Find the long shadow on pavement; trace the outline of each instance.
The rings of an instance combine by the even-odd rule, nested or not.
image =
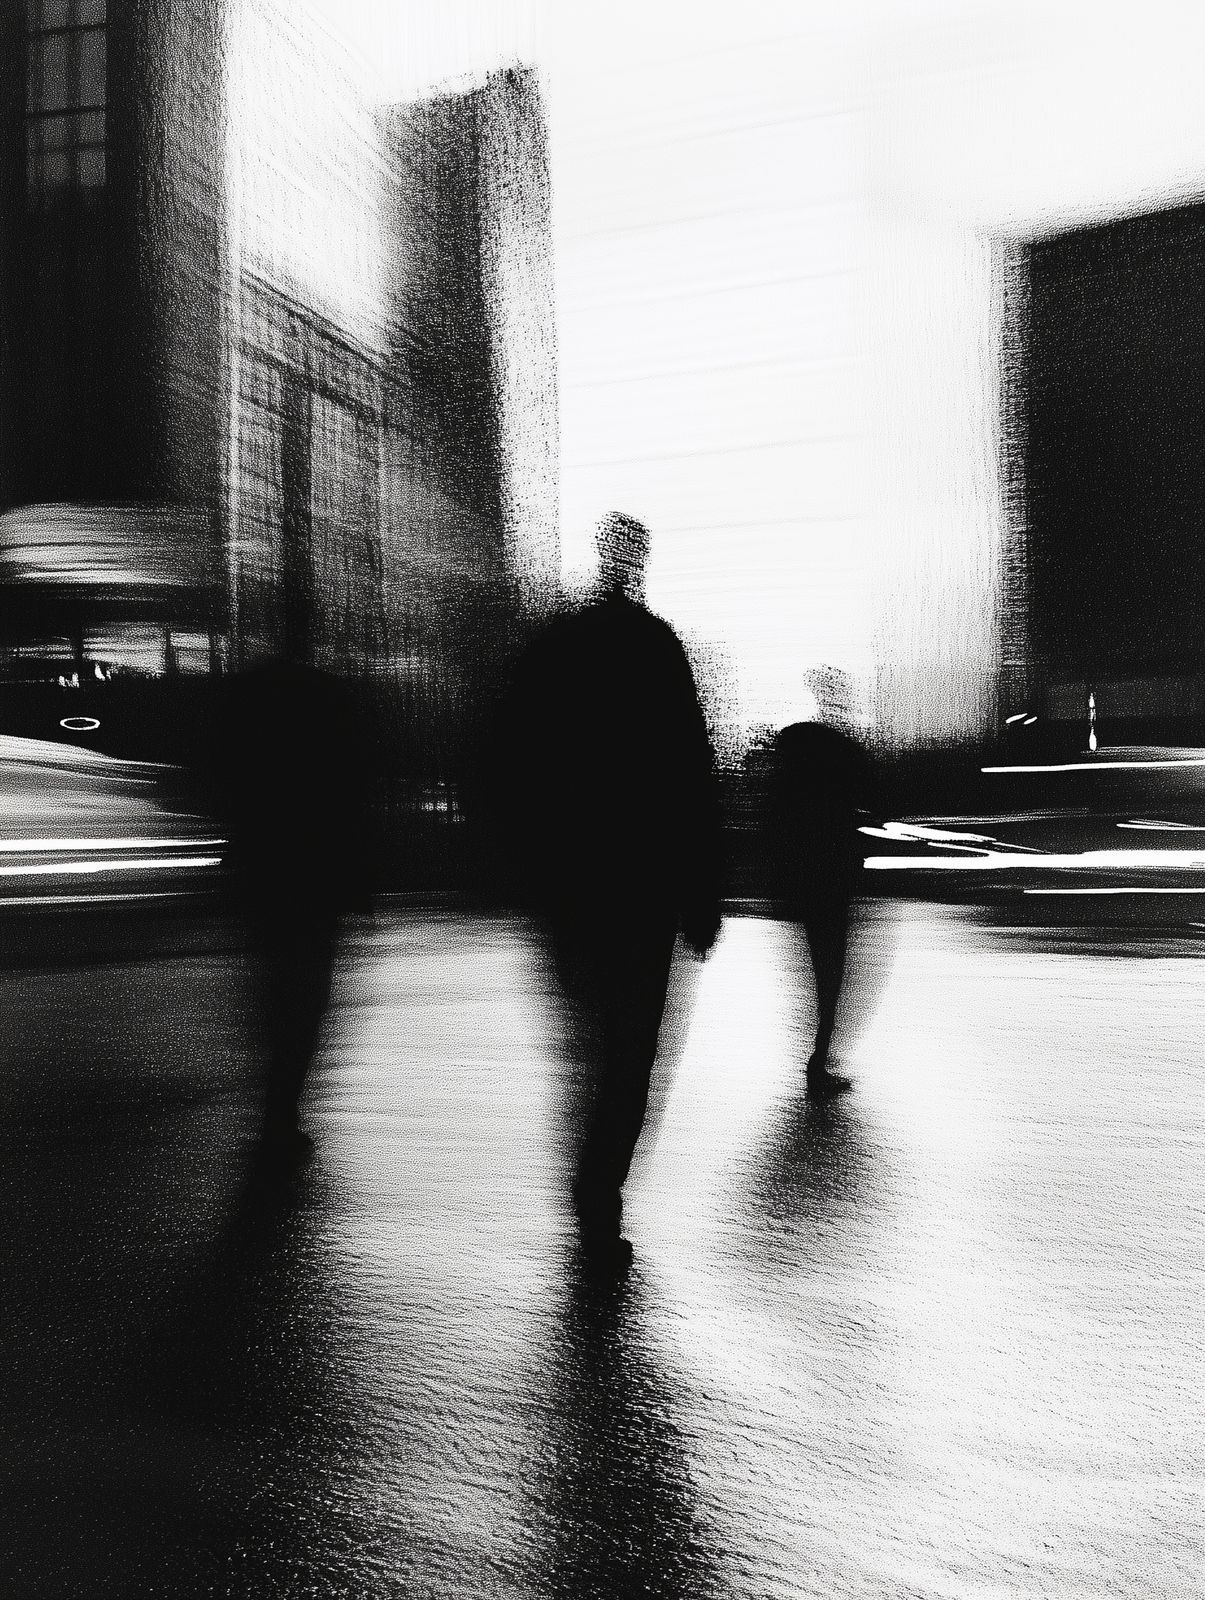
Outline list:
[[[720,1555],[697,1506],[687,1444],[675,1420],[676,1398],[656,1359],[649,1336],[651,1298],[637,1268],[615,1273],[576,1270],[569,1282],[557,1340],[550,1352],[545,1470],[533,1487],[537,1565],[531,1577],[534,1592],[568,1600],[641,1594],[666,1600],[688,1600],[727,1592],[720,1575]]]

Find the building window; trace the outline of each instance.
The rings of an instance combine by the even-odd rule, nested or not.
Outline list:
[[[106,0],[27,0],[27,84],[26,89],[27,189],[31,206],[43,204],[60,192],[97,190],[106,183],[106,109],[107,99]]]

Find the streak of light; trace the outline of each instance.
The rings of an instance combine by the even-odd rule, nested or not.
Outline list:
[[[6,896],[0,899],[0,912],[15,908],[58,906],[112,904],[124,904],[152,900],[172,900],[186,898],[184,891],[174,890],[158,891],[104,892],[77,894],[53,894],[18,896]]]
[[[1031,821],[1064,820],[1085,818],[1094,814],[1091,809],[1086,807],[1062,807],[1025,811],[1012,811],[997,815],[978,815],[974,817],[947,817],[935,819],[946,823],[973,822],[979,825],[1003,825]]]
[[[52,851],[91,851],[163,849],[180,848],[200,849],[221,847],[226,841],[219,838],[170,838],[166,839],[127,837],[105,838],[56,838],[0,839],[0,853],[42,853]]]
[[[1029,895],[1061,896],[1074,895],[1116,895],[1139,894],[1149,895],[1170,894],[1187,894],[1200,895],[1205,894],[1205,887],[1151,886],[1137,886],[1109,887],[1049,888],[1024,888],[1023,893]]]
[[[934,855],[868,857],[864,864],[867,870],[956,870],[979,871],[1006,868],[1070,870],[1131,868],[1145,870],[1188,869],[1205,870],[1205,851],[1148,850],[1106,850],[1073,853],[1026,856],[989,851],[974,857],[946,857]]]
[[[965,841],[976,843],[991,844],[995,842],[990,836],[938,828],[927,824],[912,824],[894,821],[889,821],[880,826],[863,826],[858,830],[867,835],[892,839],[928,839],[944,841]]]
[[[1143,760],[1094,761],[1059,764],[985,766],[980,769],[984,774],[1038,773],[1082,771],[1140,769],[1161,769],[1195,767],[1205,766],[1205,757]]]
[[[885,838],[892,841],[909,840],[921,840],[932,843],[940,843],[952,849],[972,850],[979,846],[992,846],[999,849],[1034,855],[1042,854],[1030,846],[1010,844],[985,835],[937,828],[926,825],[888,822],[881,826],[863,825],[857,830],[867,836]]]
[[[172,870],[184,868],[203,868],[221,865],[221,857],[142,858],[98,861],[94,860],[71,861],[58,863],[40,863],[22,866],[0,865],[0,877],[65,876],[141,870]]]
[[[1119,828],[1139,830],[1185,832],[1200,833],[1205,832],[1205,827],[1184,823],[1164,821],[1131,820],[1116,823]]]

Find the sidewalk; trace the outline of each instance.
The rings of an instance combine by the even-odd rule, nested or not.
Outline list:
[[[319,1154],[295,1185],[251,1181],[254,1071],[241,1025],[242,975],[232,952],[0,974],[6,1021],[0,1168],[4,1216],[0,1567],[5,1595],[852,1595],[1198,1595],[1200,1584],[1202,1210],[1205,1146],[1199,1113],[1205,977],[1198,959],[1061,953],[944,912],[902,907],[873,921],[863,972],[879,1003],[847,1057],[857,1091],[819,1116],[798,1095],[802,1036],[789,984],[791,930],[769,920],[734,919],[697,982],[689,1029],[628,1209],[636,1262],[625,1287],[583,1280],[563,1207],[555,1112],[563,1083],[534,949],[520,925],[437,913],[401,915],[352,941],[310,1110]]]

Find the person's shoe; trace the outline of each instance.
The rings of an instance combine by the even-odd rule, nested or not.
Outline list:
[[[817,1061],[814,1056],[808,1063],[807,1072],[807,1093],[809,1098],[819,1100],[834,1098],[852,1089],[852,1080],[831,1071],[823,1061]]]

